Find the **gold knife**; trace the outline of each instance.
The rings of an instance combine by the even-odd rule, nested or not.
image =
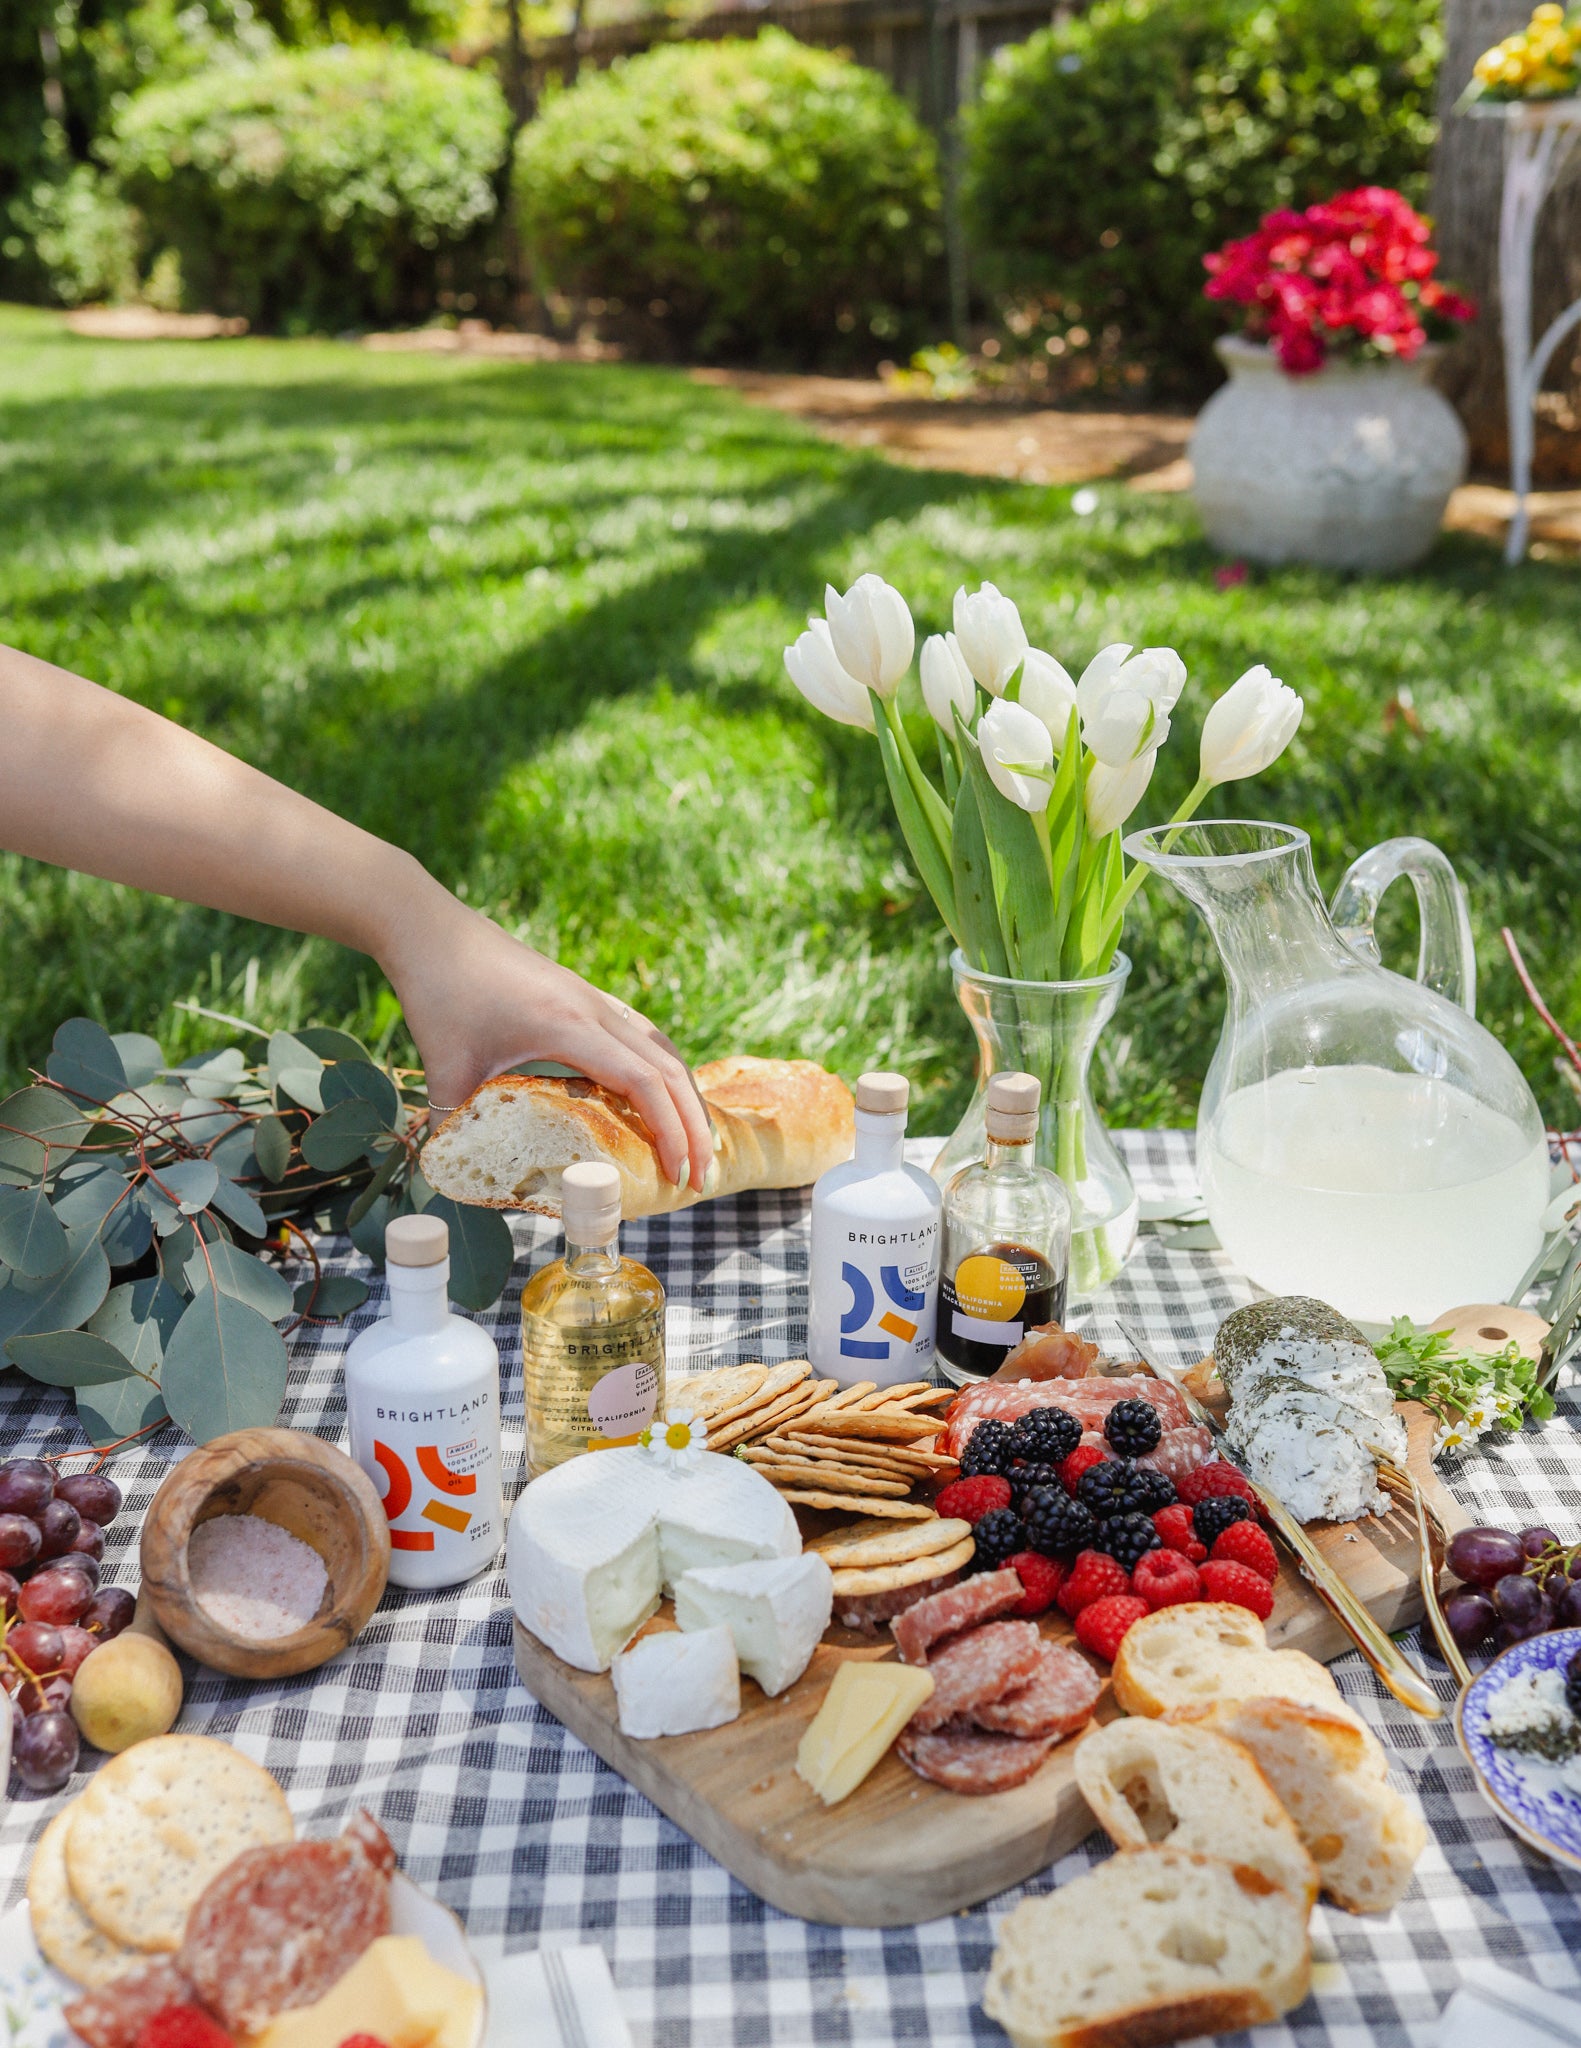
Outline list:
[[[1121,1331],[1151,1374],[1177,1390],[1193,1420],[1211,1431],[1217,1455],[1241,1469],[1265,1514],[1296,1559],[1301,1572],[1394,1697],[1423,1718],[1442,1718],[1444,1709],[1430,1683],[1405,1656],[1312,1541],[1299,1521],[1271,1494],[1256,1482],[1226,1449],[1224,1428],[1183,1382],[1182,1378],[1152,1357],[1134,1331],[1121,1322]]]

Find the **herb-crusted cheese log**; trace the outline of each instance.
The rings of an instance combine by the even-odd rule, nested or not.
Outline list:
[[[443,1122],[422,1153],[423,1173],[435,1190],[463,1203],[560,1215],[560,1178],[566,1166],[585,1160],[615,1164],[622,1180],[622,1214],[629,1219],[664,1213],[725,1194],[807,1185],[852,1154],[855,1104],[842,1081],[813,1062],[734,1056],[697,1067],[695,1077],[714,1124],[715,1154],[703,1193],[669,1183],[646,1125],[629,1103],[589,1080],[506,1075],[485,1083]]]

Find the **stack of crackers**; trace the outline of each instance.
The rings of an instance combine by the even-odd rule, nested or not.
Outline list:
[[[746,1363],[675,1384],[670,1405],[690,1409],[707,1421],[709,1450],[734,1452],[771,1482],[792,1505],[861,1513],[897,1521],[932,1520],[933,1509],[908,1498],[921,1481],[942,1482],[957,1476],[957,1461],[933,1447],[944,1423],[932,1410],[951,1402],[955,1391],[919,1381],[882,1389],[868,1381],[840,1390],[835,1380],[815,1380],[806,1360],[771,1367]]]
[[[822,1556],[831,1567],[836,1613],[842,1602],[887,1594],[909,1586],[922,1585],[969,1567],[975,1549],[970,1522],[933,1515],[924,1521],[897,1526],[871,1517],[808,1543],[808,1550]]]

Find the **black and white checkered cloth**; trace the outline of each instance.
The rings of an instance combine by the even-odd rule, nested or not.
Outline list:
[[[277,1774],[302,1824],[321,1833],[365,1803],[393,1835],[406,1871],[463,1917],[482,1953],[592,1940],[604,1947],[640,2048],[810,2048],[810,2043],[931,2044],[1004,2043],[978,2006],[997,1921],[1021,1893],[928,1925],[873,1932],[794,1921],[760,1902],[528,1697],[515,1676],[502,1568],[462,1588],[434,1594],[390,1590],[363,1636],[335,1664],[297,1679],[253,1686],[190,1666],[182,1730],[222,1736]],[[1318,1910],[1312,1997],[1283,2025],[1257,2030],[1259,2048],[1430,2045],[1438,2015],[1469,1960],[1496,1960],[1556,1990],[1581,1996],[1581,1881],[1523,1847],[1480,1800],[1446,1722],[1425,1724],[1392,1701],[1357,1655],[1334,1666],[1340,1685],[1385,1741],[1397,1781],[1418,1797],[1433,1836],[1401,1908],[1381,1919]],[[671,1372],[796,1355],[805,1344],[806,1196],[752,1195],[625,1227],[622,1247],[660,1275],[669,1293]],[[1146,1238],[1118,1283],[1074,1319],[1118,1353],[1120,1316],[1180,1363],[1201,1357],[1223,1316],[1251,1292],[1218,1255],[1174,1250]],[[1570,1391],[1555,1419],[1449,1468],[1448,1484],[1475,1518],[1509,1526],[1581,1526],[1581,1401]],[[383,1310],[380,1292],[351,1323],[295,1339],[285,1423],[346,1443],[339,1359],[352,1334]],[[558,1249],[552,1225],[520,1220],[518,1274],[486,1323],[500,1344],[510,1499],[521,1482],[523,1412],[517,1303],[520,1281]],[[0,1390],[0,1443],[6,1455],[65,1448],[77,1438],[68,1409],[51,1391],[8,1374]],[[108,1582],[136,1583],[135,1533],[155,1489],[184,1446],[174,1432],[116,1462],[128,1504],[111,1533]],[[1196,1185],[1185,1133],[1119,1134],[1144,1199],[1189,1193]],[[12,1902],[21,1895],[30,1851],[61,1798],[13,1800],[0,1827],[0,1863]],[[1075,1874],[1106,1852],[1097,1836],[1026,1888],[1041,1891]],[[326,1248],[331,1271],[367,1271],[341,1241]]]

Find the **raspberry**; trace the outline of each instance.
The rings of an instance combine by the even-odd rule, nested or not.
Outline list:
[[[1020,1518],[1006,1507],[986,1513],[974,1527],[975,1569],[990,1570],[999,1569],[1010,1556],[1026,1547],[1026,1533]]]
[[[1152,1611],[1170,1605],[1202,1600],[1203,1590],[1199,1573],[1185,1557],[1170,1549],[1157,1549],[1140,1558],[1132,1573],[1135,1591]]]
[[[1192,1518],[1192,1510],[1182,1502],[1154,1513],[1151,1518],[1164,1546],[1195,1564],[1208,1557],[1207,1547],[1196,1538]]]
[[[960,1477],[967,1478],[989,1473],[1006,1474],[1011,1461],[1010,1440],[1010,1427],[998,1418],[986,1418],[975,1427],[960,1457]]]
[[[1022,1513],[1031,1546],[1047,1555],[1062,1555],[1068,1558],[1084,1548],[1093,1547],[1098,1524],[1081,1500],[1068,1497],[1061,1486],[1050,1488],[1036,1489],[1022,1502]]]
[[[1242,1498],[1256,1511],[1256,1499],[1250,1483],[1236,1467],[1223,1460],[1209,1460],[1176,1482],[1177,1497],[1191,1507],[1209,1498],[1235,1496]]]
[[[1093,1547],[1114,1557],[1127,1570],[1133,1570],[1141,1557],[1160,1546],[1161,1540],[1150,1519],[1145,1513],[1136,1512],[1111,1516],[1098,1524],[1098,1533],[1093,1540]]]
[[[1033,1618],[1045,1612],[1053,1603],[1066,1575],[1065,1566],[1034,1551],[1021,1551],[1005,1559],[1006,1566],[1016,1572],[1025,1590],[1025,1598],[1008,1612],[1015,1617]]]
[[[1204,1599],[1238,1605],[1245,1608],[1266,1621],[1272,1613],[1274,1601],[1273,1586],[1261,1574],[1241,1563],[1211,1559],[1199,1567]]]
[[[996,1475],[984,1474],[973,1478],[956,1480],[940,1491],[933,1504],[941,1518],[965,1520],[974,1525],[993,1510],[1008,1508],[1011,1504],[1012,1492],[1009,1480]]]
[[[1085,1648],[1112,1663],[1126,1634],[1135,1622],[1145,1617],[1149,1610],[1145,1600],[1128,1594],[1101,1598],[1086,1605],[1076,1617],[1075,1630],[1078,1642]]]
[[[1058,1465],[1080,1445],[1082,1431],[1080,1423],[1069,1411],[1056,1405],[1031,1410],[1017,1419],[1011,1430],[1011,1455],[1025,1461]]]
[[[1131,1582],[1123,1567],[1113,1558],[1094,1550],[1084,1550],[1077,1556],[1056,1596],[1056,1602],[1067,1617],[1074,1620],[1086,1605],[1102,1598],[1129,1595]]]
[[[1196,1504],[1192,1510],[1194,1531],[1199,1539],[1211,1547],[1222,1533],[1235,1522],[1251,1519],[1252,1512],[1246,1501],[1237,1495],[1215,1496]]]
[[[1246,1566],[1272,1583],[1277,1580],[1279,1565],[1274,1546],[1265,1531],[1253,1521],[1244,1520],[1234,1523],[1221,1533],[1213,1545],[1211,1555],[1215,1562],[1230,1562]]]
[[[1104,1421],[1103,1434],[1118,1456],[1138,1458],[1155,1449],[1161,1439],[1162,1425],[1158,1410],[1151,1402],[1140,1399],[1127,1399],[1114,1404]]]
[[[200,2009],[190,2006],[171,2006],[162,2009],[145,2021],[137,2037],[136,2048],[234,2048],[233,2039]]]
[[[1108,1461],[1106,1452],[1098,1445],[1083,1446],[1079,1447],[1060,1463],[1059,1472],[1061,1482],[1070,1494],[1077,1495],[1080,1479],[1085,1472],[1097,1465]]]

